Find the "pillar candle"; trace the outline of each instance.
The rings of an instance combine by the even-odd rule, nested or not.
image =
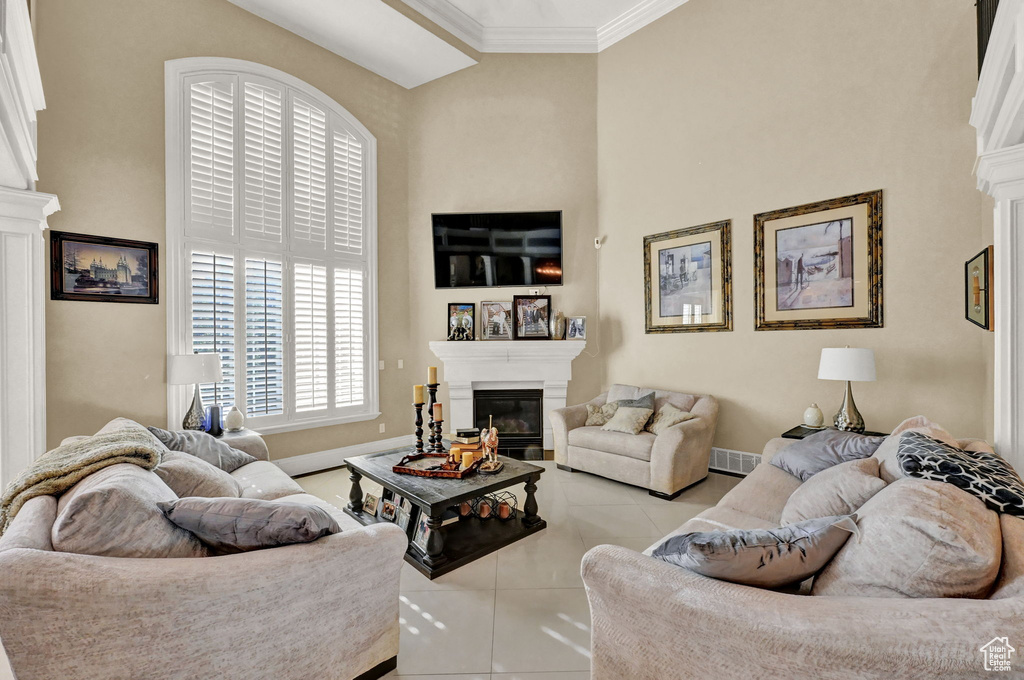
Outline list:
[[[439,402],[434,404],[433,409],[433,418],[435,422],[443,421],[442,412],[442,404]]]
[[[414,395],[413,404],[424,404],[424,385],[414,385]]]
[[[456,463],[460,463],[462,458],[462,452],[460,448],[453,446],[449,452],[451,457]]]
[[[427,384],[437,384],[437,367],[432,366],[428,368],[428,377]]]

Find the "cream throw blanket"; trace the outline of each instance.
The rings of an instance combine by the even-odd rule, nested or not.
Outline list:
[[[45,495],[60,495],[81,480],[103,468],[120,463],[136,464],[148,470],[152,469],[160,463],[164,447],[143,425],[124,419],[118,419],[102,429],[95,435],[57,447],[41,456],[8,485],[0,500],[0,536],[4,533],[23,505],[32,498]]]

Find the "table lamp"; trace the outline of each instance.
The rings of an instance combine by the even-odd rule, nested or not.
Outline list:
[[[839,430],[861,433],[865,430],[864,421],[855,404],[850,386],[851,381],[875,381],[876,375],[873,350],[860,348],[822,348],[820,360],[818,378],[826,380],[846,380],[846,391],[843,403],[834,418],[834,426]]]
[[[200,390],[200,384],[221,382],[222,376],[221,361],[220,356],[214,353],[202,353],[204,354],[172,355],[168,357],[168,383],[172,385],[195,385],[193,401],[182,422],[182,428],[188,430],[202,430],[203,408]]]

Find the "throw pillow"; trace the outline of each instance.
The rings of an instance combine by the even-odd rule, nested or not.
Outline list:
[[[938,440],[954,446],[958,443],[956,439],[944,429],[923,416],[915,416],[904,421],[897,426],[873,455],[879,460],[880,466],[879,476],[887,483],[891,483],[905,476],[898,462],[899,442],[903,433],[909,431],[916,431]]]
[[[930,438],[916,431],[911,431],[903,434],[900,440],[898,459],[901,468],[908,476],[947,482],[980,499],[992,510],[1017,516],[1024,516],[1024,483],[1014,470],[999,456],[981,451],[967,452],[945,443]]]
[[[50,532],[54,549],[58,551],[101,556],[146,558],[199,557],[208,552],[194,536],[168,520],[157,506],[159,502],[176,500],[174,492],[155,474],[136,465],[121,463],[102,469],[79,482],[59,498],[56,518]]]
[[[818,472],[847,461],[869,457],[876,451],[885,438],[868,436],[834,429],[827,429],[808,436],[785,447],[772,458],[771,464],[805,481]]]
[[[159,507],[174,524],[192,533],[218,555],[313,541],[328,534],[340,533],[341,529],[337,522],[325,509],[311,504],[238,498],[184,498],[160,503]]]
[[[807,520],[777,529],[733,530],[690,533],[672,536],[652,552],[654,557],[712,578],[748,585],[772,588],[799,582],[816,573],[847,541],[851,533],[857,533],[855,518],[851,516],[834,516]]]
[[[653,391],[649,388],[618,384],[613,384],[608,391],[606,399],[607,402],[614,402],[622,400],[634,400]]]
[[[674,425],[693,419],[697,417],[691,413],[677,408],[671,404],[666,403],[658,410],[650,421],[646,424],[646,429],[653,434],[658,435]]]
[[[190,454],[199,458],[229,473],[244,465],[256,461],[255,457],[231,447],[205,432],[187,430],[172,432],[149,426],[150,431],[169,449]]]
[[[620,432],[636,435],[643,431],[646,424],[653,412],[653,409],[636,407],[620,406],[612,417],[606,424],[602,426],[602,430]]]
[[[883,597],[986,597],[998,574],[1002,551],[1002,539],[998,515],[977,499],[951,485],[940,482],[905,478],[890,484],[866,502],[858,512],[861,540],[849,542],[819,574],[813,588],[813,595]]]
[[[238,481],[228,473],[202,459],[181,452],[168,450],[164,453],[161,463],[153,470],[178,497],[240,497],[242,489]]]
[[[627,399],[617,400],[618,408],[626,407],[650,409],[653,413],[655,406],[655,394],[653,391],[636,399]]]
[[[588,416],[584,426],[602,426],[610,420],[618,408],[618,402],[609,402],[599,407],[587,403]]]
[[[814,475],[793,492],[782,511],[781,520],[784,526],[808,519],[829,516],[853,514],[869,499],[887,485],[878,476],[878,461],[870,457],[839,464]]]

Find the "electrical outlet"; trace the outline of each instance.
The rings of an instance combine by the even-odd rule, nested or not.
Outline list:
[[[385,369],[385,362],[384,360],[380,360],[379,363],[379,369],[380,371],[384,371]]]
[[[379,426],[379,433],[383,434],[385,431],[386,427],[384,423],[381,423]]]
[[[404,360],[400,359],[397,362],[397,368],[399,369],[403,369],[404,367]]]

